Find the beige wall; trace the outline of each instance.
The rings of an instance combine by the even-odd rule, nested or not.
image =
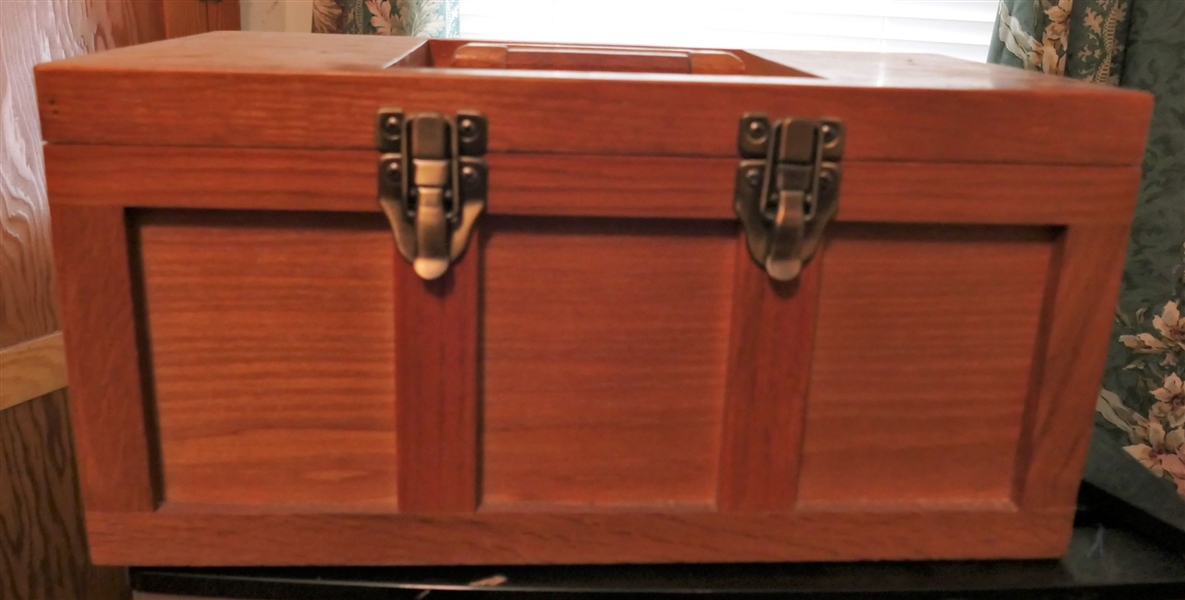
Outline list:
[[[311,28],[312,0],[240,0],[242,30],[271,31],[309,32]]]

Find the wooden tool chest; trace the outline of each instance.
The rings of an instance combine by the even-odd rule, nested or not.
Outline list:
[[[36,69],[76,445],[93,560],[136,565],[573,563],[1055,557],[1066,548],[1111,321],[1151,104],[1149,95],[935,56],[595,47],[265,33],[211,33],[48,63]]]

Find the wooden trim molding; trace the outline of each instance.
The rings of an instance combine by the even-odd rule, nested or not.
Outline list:
[[[752,263],[743,234],[738,241],[725,413],[717,503],[721,512],[783,512],[792,510],[796,498],[801,460],[801,446],[814,341],[815,326],[821,276],[823,249],[805,266],[800,277],[792,282],[775,282]]]
[[[375,152],[371,150],[308,150],[47,144],[45,148],[49,194],[57,205],[266,210],[380,211],[374,195]],[[838,222],[1052,225],[1122,223],[1130,219],[1141,171],[1139,166],[1099,167],[993,164],[863,162],[845,159]],[[491,153],[485,156],[492,173],[487,212],[497,215],[532,215],[588,217],[736,219],[732,201],[737,159],[729,158],[629,156],[569,156]]]
[[[1047,558],[1063,555],[1069,538],[1073,511],[950,510],[946,509],[873,512],[811,511],[796,513],[556,513],[436,514],[280,514],[263,512],[211,513],[208,507],[165,504],[155,513],[115,513],[88,511],[86,519],[92,556],[98,564],[177,565],[345,565],[522,564],[688,562],[735,562],[739,556],[758,562],[811,561],[843,561],[875,555],[887,560],[932,559],[939,544],[946,559]]]
[[[56,332],[45,336],[0,349],[0,411],[24,402],[64,388],[67,384],[66,366],[62,333]]]
[[[1014,500],[1023,511],[1072,509],[1085,464],[1099,382],[1099,376],[1083,377],[1083,373],[1100,374],[1107,356],[1112,314],[1117,301],[1129,232],[1127,223],[1096,225],[1076,225],[1066,228],[1058,242],[1056,285],[1047,301],[1042,329],[1045,333],[1032,381],[1034,397],[1029,399],[1018,451]]]
[[[69,244],[56,244],[54,255],[60,303],[60,318],[69,357],[69,379],[75,383],[69,403],[80,485],[87,511],[151,512],[156,502],[149,434],[156,431],[144,400],[140,350],[129,256],[129,241],[123,207],[63,207],[50,203],[53,240],[71,240]]]
[[[471,243],[464,255],[443,278],[426,282],[418,277],[407,262],[397,258],[395,273],[396,407],[399,510],[405,513],[473,512],[477,505],[477,360],[479,264],[481,247]]]

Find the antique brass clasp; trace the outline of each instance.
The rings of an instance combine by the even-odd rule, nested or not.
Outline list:
[[[377,114],[376,141],[380,153],[378,180],[378,200],[391,225],[399,252],[409,262],[420,277],[427,280],[439,278],[464,252],[473,226],[485,207],[488,176],[487,166],[482,157],[486,152],[487,124],[484,115],[471,111],[461,111],[454,117],[436,113],[422,113],[406,116],[398,109],[383,109]]]
[[[753,259],[764,268],[772,279],[786,281],[795,279],[816,251],[825,227],[834,217],[838,208],[838,195],[841,171],[838,162],[842,156],[844,140],[843,126],[839,120],[786,118],[774,123],[763,113],[747,113],[741,118],[738,136],[738,149],[742,158],[737,170],[735,188],[735,209],[745,229],[748,249]]]

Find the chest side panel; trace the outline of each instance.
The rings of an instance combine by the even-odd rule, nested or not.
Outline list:
[[[836,230],[829,243],[820,294],[818,324],[806,419],[799,506],[812,509],[943,504],[1010,503],[1019,440],[1053,248],[1053,231],[1023,228],[854,226]]]
[[[396,502],[392,298],[393,251],[389,233],[371,216],[176,211],[139,214],[135,219],[150,356],[150,371],[159,429],[164,502],[224,505],[394,508]]]

